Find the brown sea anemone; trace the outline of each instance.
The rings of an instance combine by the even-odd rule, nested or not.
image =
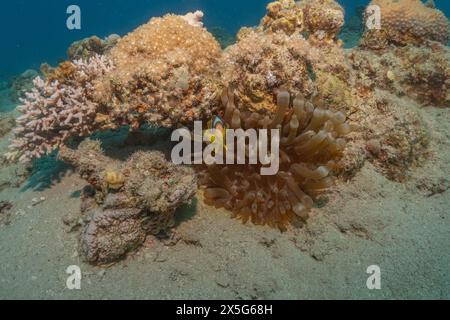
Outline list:
[[[300,95],[291,100],[290,93],[281,89],[277,95],[276,111],[271,117],[248,111],[241,111],[236,107],[233,92],[228,90],[221,98],[224,105],[224,120],[232,129],[279,129],[281,134],[280,147],[280,169],[276,175],[264,176],[260,174],[261,165],[207,165],[207,172],[203,183],[205,188],[204,194],[205,202],[209,205],[230,210],[235,217],[241,218],[244,222],[251,221],[255,224],[268,225],[284,230],[292,223],[306,220],[309,216],[309,211],[314,205],[314,199],[323,191],[333,185],[333,172],[338,166],[338,161],[346,144],[344,137],[350,132],[350,127],[346,122],[346,116],[341,112],[335,112],[322,106],[317,107]]]

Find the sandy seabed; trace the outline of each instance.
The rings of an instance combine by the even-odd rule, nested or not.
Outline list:
[[[62,164],[51,158],[41,161],[31,177],[18,188],[6,183],[0,193],[0,201],[10,201],[13,205],[8,217],[1,217],[4,224],[0,228],[0,299],[450,299],[450,223],[449,219],[450,193],[450,109],[421,108],[420,113],[431,132],[430,156],[422,166],[412,170],[406,183],[398,183],[387,180],[368,162],[350,183],[340,182],[327,193],[328,202],[323,208],[315,209],[306,227],[281,233],[268,227],[245,225],[230,217],[229,213],[203,205],[200,193],[191,206],[183,208],[178,215],[178,224],[170,238],[162,241],[149,237],[142,248],[125,260],[107,268],[94,267],[84,263],[78,255],[77,232],[69,232],[63,221],[67,214],[77,214],[80,209],[79,191],[85,186],[85,181]],[[82,271],[81,290],[68,290],[66,268],[71,265],[79,265]],[[369,290],[365,284],[369,275],[365,272],[370,265],[378,265],[381,269],[381,290]],[[0,169],[0,182],[10,182],[17,172],[8,167]],[[9,135],[0,140],[0,150],[6,150]]]

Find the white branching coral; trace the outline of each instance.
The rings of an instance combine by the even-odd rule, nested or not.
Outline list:
[[[18,110],[24,114],[17,119],[18,126],[14,129],[14,137],[10,146],[11,154],[15,154],[21,162],[26,162],[39,157],[56,149],[65,141],[73,137],[87,135],[94,132],[96,124],[95,120],[98,104],[91,99],[94,80],[113,69],[112,63],[102,56],[95,56],[87,61],[79,60],[72,62],[75,71],[70,79],[65,79],[64,83],[58,80],[46,81],[39,77],[34,79],[34,87],[21,101],[22,105],[18,106]]]

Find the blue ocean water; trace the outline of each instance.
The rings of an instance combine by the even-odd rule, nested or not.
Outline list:
[[[123,35],[149,20],[149,18],[171,12],[180,14],[199,9],[205,12],[205,24],[208,28],[219,27],[229,34],[235,34],[241,26],[249,26],[256,25],[264,14],[266,5],[270,0],[126,0],[14,0],[14,1],[0,1],[0,25],[2,44],[2,49],[0,55],[0,81],[4,81],[10,77],[30,68],[38,69],[42,61],[54,64],[65,57],[66,50],[72,42],[93,35],[103,37],[113,33]],[[73,4],[80,6],[82,13],[82,30],[71,31],[66,28],[67,7]],[[368,4],[369,0],[340,0],[339,2],[346,8],[347,16],[351,16],[359,6]],[[450,17],[450,0],[435,0],[436,6],[442,10]]]

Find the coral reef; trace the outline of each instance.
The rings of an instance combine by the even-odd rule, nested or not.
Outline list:
[[[117,45],[112,49],[109,56],[115,64],[116,69],[98,82],[96,89],[96,100],[108,108],[108,114],[116,119],[122,118],[135,129],[144,123],[153,123],[168,127],[210,116],[214,111],[213,98],[218,89],[213,72],[221,52],[219,44],[207,30],[199,26],[194,26],[186,22],[186,17],[168,15],[162,18],[156,18],[121,39]]]
[[[447,17],[439,10],[425,5],[419,0],[373,0],[370,4],[379,6],[381,10],[381,29],[366,30],[360,45],[373,49],[381,49],[386,47],[390,44],[399,45],[405,45],[409,44],[416,45],[420,45],[424,44],[428,41],[436,41],[446,45],[449,39],[449,23]]]
[[[94,80],[112,69],[111,63],[103,57],[97,56],[87,61],[80,60],[73,62],[68,62],[64,65],[70,65],[70,72],[60,81],[51,79],[46,81],[39,77],[34,80],[34,89],[26,94],[26,98],[22,100],[22,105],[17,109],[24,114],[15,120],[19,126],[14,129],[15,136],[10,146],[11,152],[16,154],[20,161],[25,162],[51,152],[56,149],[64,142],[71,138],[90,134],[103,124],[98,121],[99,112],[98,105],[91,99],[94,89],[93,84]]]
[[[333,0],[325,1],[304,1],[297,3],[293,1],[278,1],[271,3],[267,6],[267,16],[261,20],[261,26],[254,28],[242,28],[238,35],[238,42],[225,50],[220,63],[220,76],[224,84],[229,84],[233,87],[239,108],[246,109],[264,114],[275,112],[273,101],[274,91],[279,88],[285,89],[295,96],[300,93],[307,97],[311,97],[315,90],[316,71],[324,70],[331,76],[345,63],[344,54],[340,48],[341,44],[336,38],[343,24],[344,14],[342,7]],[[351,66],[346,66],[349,71]]]
[[[332,172],[339,167],[339,159],[346,144],[345,137],[351,130],[343,113],[320,107],[314,107],[312,103],[299,94],[292,102],[288,92],[281,89],[277,95],[276,111],[272,117],[262,116],[255,112],[241,112],[235,101],[232,92],[228,90],[225,102],[224,119],[232,129],[281,128],[280,171],[274,176],[263,176],[259,174],[260,165],[216,165],[208,166],[207,171],[205,197],[207,203],[219,207],[223,207],[231,211],[245,222],[250,220],[256,224],[265,224],[285,230],[290,223],[308,218],[308,212],[314,205],[313,198],[333,184]]]
[[[67,51],[67,56],[69,60],[80,60],[78,59],[87,60],[97,55],[104,55],[108,53],[117,43],[120,39],[120,36],[113,34],[104,39],[94,36],[74,42]]]
[[[278,0],[268,4],[266,16],[262,19],[259,27],[255,28],[255,31],[269,34],[281,32],[289,36],[307,33],[309,38],[316,43],[320,44],[333,43],[344,24],[344,10],[335,0],[305,0],[298,2],[291,0]],[[240,33],[242,34],[247,32],[248,28],[243,28]]]
[[[192,168],[181,166],[177,166],[167,161],[162,153],[154,151],[146,152],[140,151],[133,153],[125,162],[113,159],[105,155],[99,141],[84,140],[76,150],[62,146],[58,156],[64,161],[74,166],[82,177],[88,181],[93,190],[92,194],[86,193],[83,200],[82,210],[90,220],[82,234],[81,243],[82,250],[89,262],[99,264],[111,262],[142,243],[146,234],[157,235],[173,226],[176,209],[188,202],[194,197],[197,189],[197,178]]]
[[[219,43],[222,49],[224,49],[236,43],[236,37],[230,34],[224,29],[221,27],[215,26],[217,27],[213,27],[209,30],[214,37]]]
[[[380,172],[391,180],[402,181],[407,178],[411,169],[423,163],[427,156],[428,136],[428,131],[425,125],[416,112],[417,104],[413,101],[406,99],[396,99],[388,91],[394,91],[393,82],[387,78],[392,78],[394,73],[405,72],[405,79],[398,78],[404,88],[408,82],[408,91],[396,92],[400,95],[407,93],[412,98],[420,94],[431,95],[431,89],[433,82],[427,83],[423,82],[423,92],[416,77],[406,77],[406,72],[414,75],[414,68],[423,69],[423,65],[400,65],[406,61],[405,56],[397,60],[399,65],[390,66],[389,61],[391,61],[389,52],[379,52],[355,48],[351,50],[344,50],[336,44],[321,48],[319,61],[311,64],[315,77],[315,98],[313,102],[319,105],[324,103],[331,106],[349,116],[347,120],[353,130],[347,137],[347,145],[340,162],[340,167],[336,170],[336,174],[344,179],[351,179],[364,165],[365,161],[371,161]],[[427,67],[442,75],[445,69],[440,69],[445,61],[442,54],[426,61],[430,63]],[[426,54],[426,50],[422,51],[417,48],[409,48],[418,56]],[[409,50],[406,48],[398,48],[395,50]],[[433,81],[437,81],[443,77],[438,77]],[[381,75],[378,81],[376,75]],[[438,87],[444,88],[441,83]]]

